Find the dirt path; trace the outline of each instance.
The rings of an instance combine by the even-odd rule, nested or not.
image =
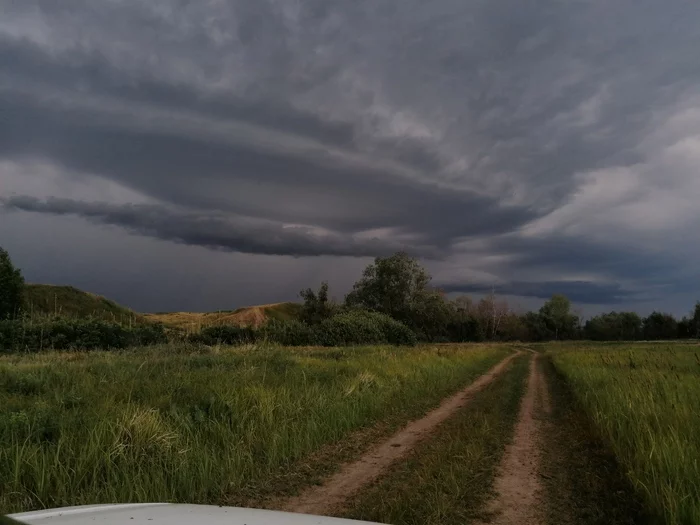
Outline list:
[[[341,510],[346,502],[361,488],[379,477],[394,462],[408,454],[418,443],[424,439],[441,423],[457,411],[477,393],[483,389],[505,370],[511,361],[523,352],[518,352],[506,358],[460,392],[446,399],[435,409],[419,420],[412,422],[388,439],[372,448],[358,460],[344,465],[340,468],[339,472],[327,479],[322,485],[310,488],[298,496],[289,499],[274,507],[285,511],[321,515],[331,515]]]
[[[488,506],[489,513],[494,513],[494,517],[488,524],[495,525],[539,525],[544,523],[542,499],[542,490],[539,473],[542,422],[537,416],[537,407],[544,413],[550,412],[550,402],[546,383],[539,362],[540,356],[532,356],[530,363],[527,391],[523,397],[512,443],[507,447],[494,484],[496,496]]]

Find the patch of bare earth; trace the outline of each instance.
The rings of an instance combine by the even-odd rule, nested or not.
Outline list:
[[[519,352],[506,358],[460,392],[446,399],[435,409],[419,420],[412,422],[388,439],[376,445],[358,460],[341,466],[340,470],[319,486],[309,488],[298,496],[288,499],[277,506],[280,510],[317,515],[335,515],[343,509],[347,501],[366,485],[379,477],[396,461],[404,457],[419,443],[429,436],[439,425],[467,403],[476,394],[482,390],[504,371],[513,359],[523,352]]]
[[[539,466],[542,447],[541,439],[542,421],[538,414],[547,414],[551,411],[547,386],[540,367],[538,365],[539,356],[533,356],[530,362],[528,385],[522,401],[512,443],[506,448],[504,456],[498,470],[494,485],[496,496],[489,504],[487,510],[494,517],[488,522],[493,525],[538,525],[545,524],[542,486],[539,474]]]

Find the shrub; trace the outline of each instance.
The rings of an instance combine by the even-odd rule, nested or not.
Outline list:
[[[143,346],[163,343],[167,341],[163,325],[140,325],[130,328],[119,324],[96,320],[79,320],[58,319],[39,323],[29,323],[18,320],[0,322],[0,351],[24,351],[35,352],[47,349],[62,350],[121,349],[131,346]]]
[[[337,315],[324,321],[314,328],[316,335],[316,343],[325,346],[335,346],[373,344],[415,345],[416,341],[415,335],[411,330],[401,323],[384,314],[359,310],[355,310]]]
[[[130,329],[132,339],[131,344],[137,346],[150,346],[160,344],[164,344],[168,342],[168,338],[163,323],[155,323],[153,324],[149,324],[137,325]]]
[[[292,320],[284,321],[271,320],[258,331],[258,338],[271,342],[287,346],[304,346],[313,345],[315,341],[315,334],[313,330],[310,326],[299,321]]]

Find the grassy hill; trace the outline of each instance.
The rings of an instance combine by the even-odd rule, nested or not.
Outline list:
[[[271,319],[284,320],[298,319],[301,308],[301,304],[287,302],[264,305],[245,307],[234,310],[202,313],[192,312],[180,312],[149,314],[143,314],[146,319],[156,322],[161,322],[168,327],[181,329],[190,332],[196,332],[209,326],[232,324],[258,327]]]
[[[124,323],[135,322],[144,322],[144,317],[129,309],[101,296],[86,292],[70,286],[58,286],[38,284],[27,284],[24,290],[24,309],[32,318],[53,317],[82,318],[93,318]]]
[[[83,291],[70,286],[59,286],[35,284],[29,284],[25,286],[24,308],[31,318],[61,317],[68,318],[90,318],[127,323],[161,322],[167,327],[194,333],[206,327],[227,324],[258,327],[271,319],[282,320],[298,319],[302,305],[295,303],[282,303],[245,307],[234,310],[201,313],[197,312],[181,312],[146,314],[137,313],[104,297]]]

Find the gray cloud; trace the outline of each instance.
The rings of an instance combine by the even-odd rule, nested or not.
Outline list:
[[[67,199],[50,198],[45,201],[25,196],[16,196],[0,200],[6,210],[17,210],[56,215],[75,215],[103,224],[121,227],[133,233],[185,244],[238,252],[271,255],[311,256],[328,255],[361,257],[387,255],[400,250],[409,252],[416,256],[434,256],[438,254],[437,250],[423,246],[408,246],[389,240],[380,240],[376,238],[358,239],[344,235],[312,232],[309,228],[295,226],[285,227],[281,225],[242,218],[212,214],[176,211],[156,205],[112,205],[102,202],[84,202]]]
[[[633,292],[624,290],[620,285],[613,283],[609,284],[581,281],[551,281],[529,282],[514,281],[498,287],[491,287],[479,284],[460,284],[442,286],[446,293],[471,293],[486,294],[494,291],[499,295],[506,295],[532,297],[543,299],[548,299],[555,294],[564,294],[575,302],[583,304],[602,304],[607,305],[625,303],[638,299]]]
[[[700,5],[682,1],[521,1],[353,2],[310,0],[290,4],[273,0],[220,2],[122,1],[108,4],[74,0],[57,3],[0,0],[0,116],[0,193],[9,208],[27,210],[45,217],[72,215],[153,238],[252,254],[374,256],[405,248],[427,257],[459,260],[463,273],[503,287],[503,293],[534,297],[561,290],[586,303],[616,303],[677,293],[692,275],[697,237],[676,235],[683,225],[700,221],[691,200],[700,193],[693,168],[700,158],[700,64],[695,58],[700,42]],[[138,207],[115,200],[97,204],[85,195],[106,181],[138,196]],[[73,188],[44,201],[43,176],[25,167],[37,162],[52,166],[52,188]],[[479,291],[483,284],[450,277],[448,272],[440,278],[455,289]],[[428,262],[439,273],[445,261]],[[3,193],[3,180],[17,195]],[[279,258],[281,276],[288,261]]]

